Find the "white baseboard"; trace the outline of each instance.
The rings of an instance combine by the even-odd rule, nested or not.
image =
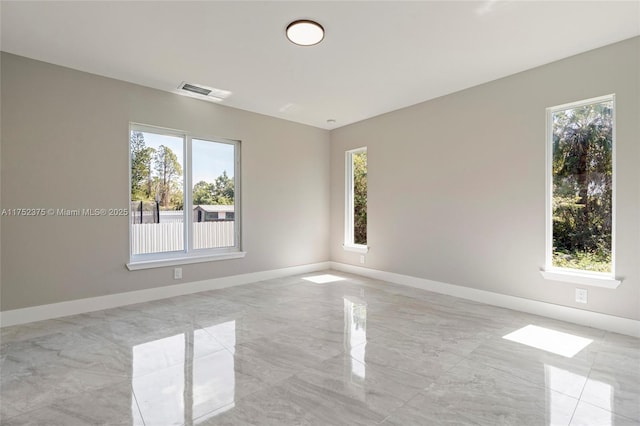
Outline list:
[[[0,312],[0,327],[10,326],[89,312],[156,300],[177,296],[247,284],[260,281],[288,276],[330,269],[330,262],[318,263],[244,274],[186,283],[116,294],[68,301]]]
[[[0,327],[10,326],[100,310],[211,290],[248,284],[259,281],[331,269],[355,274],[384,281],[457,297],[588,326],[636,337],[640,337],[640,321],[532,300],[481,290],[404,275],[335,262],[322,262],[318,263],[238,275],[116,294],[62,302],[0,312]]]
[[[404,275],[335,262],[330,262],[332,269],[402,285],[457,297],[501,307],[543,316],[636,337],[640,337],[640,321],[558,305],[481,290]]]

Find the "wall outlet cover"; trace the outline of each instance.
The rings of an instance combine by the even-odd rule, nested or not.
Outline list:
[[[575,293],[575,299],[577,303],[582,303],[586,304],[588,300],[588,293],[587,289],[584,289],[576,288]]]

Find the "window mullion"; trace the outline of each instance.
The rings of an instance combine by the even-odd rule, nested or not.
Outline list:
[[[185,135],[184,154],[185,161],[183,185],[184,218],[185,228],[184,230],[185,246],[187,253],[193,252],[193,212],[191,188],[193,188],[192,177],[192,144],[190,135]]]

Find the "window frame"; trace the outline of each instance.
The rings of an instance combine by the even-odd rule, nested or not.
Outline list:
[[[129,261],[125,266],[130,270],[135,270],[178,265],[233,259],[245,257],[246,253],[242,251],[241,194],[241,141],[223,138],[196,135],[186,131],[132,122],[129,125],[129,138],[132,131],[138,131],[182,138],[183,170],[182,181],[183,201],[183,223],[184,243],[183,250],[175,251],[139,254],[132,254],[132,219],[128,217],[128,247]],[[197,249],[193,249],[193,210],[192,153],[192,140],[234,145],[234,210],[235,214],[234,225],[234,246],[228,247]],[[131,147],[129,143],[128,177],[128,188],[129,210],[131,199]]]
[[[617,169],[616,164],[616,108],[615,93],[596,97],[546,108],[546,158],[545,187],[545,266],[540,272],[545,279],[598,287],[617,288],[623,280],[616,279],[615,274],[616,258],[615,254],[616,230],[616,193],[617,189],[616,180]],[[553,266],[553,113],[604,102],[612,102],[612,189],[612,210],[611,215],[612,225],[611,248],[611,272],[600,272],[558,267]]]
[[[353,159],[354,155],[363,152],[367,153],[367,146],[345,151],[345,211],[344,234],[344,240],[343,247],[345,251],[350,251],[360,253],[367,253],[369,249],[369,245],[357,244],[354,241],[354,174]],[[367,157],[367,170],[368,168],[368,155]]]

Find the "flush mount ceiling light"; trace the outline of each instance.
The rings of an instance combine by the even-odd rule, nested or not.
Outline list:
[[[324,28],[316,22],[309,20],[297,20],[292,22],[287,26],[286,31],[287,38],[294,44],[302,46],[311,46],[320,43],[324,37]]]

